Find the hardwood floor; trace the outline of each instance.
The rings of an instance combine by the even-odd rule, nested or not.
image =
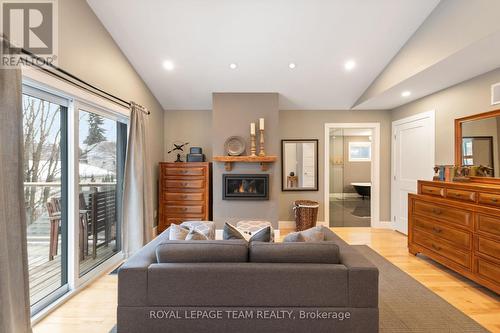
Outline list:
[[[350,244],[366,244],[397,266],[463,312],[491,331],[500,333],[500,297],[484,288],[423,257],[415,257],[407,252],[407,240],[405,236],[396,232],[382,229],[360,228],[332,228],[335,232]],[[39,323],[33,329],[34,333],[51,333],[68,332],[77,333],[108,332],[116,322],[117,288],[117,275],[105,275],[89,286]],[[291,230],[281,230],[282,237]]]

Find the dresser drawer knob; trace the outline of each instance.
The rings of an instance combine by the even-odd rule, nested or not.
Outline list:
[[[442,229],[435,227],[433,227],[433,231],[436,233],[441,233],[442,231]]]
[[[433,214],[434,213],[438,215],[442,214],[442,210],[441,209],[433,208],[432,212],[433,210]]]
[[[498,201],[498,199],[496,198],[492,198],[491,201],[495,203],[499,202]]]
[[[442,250],[441,249],[441,247],[437,246],[433,243],[432,244],[432,248],[433,248],[438,251]]]

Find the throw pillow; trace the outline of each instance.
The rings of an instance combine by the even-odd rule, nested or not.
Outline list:
[[[303,231],[295,232],[291,233],[284,237],[283,242],[313,242],[324,241],[325,237],[325,235],[322,230],[322,226],[317,226]]]
[[[215,229],[216,231],[215,223],[210,221],[185,221],[180,224],[180,226],[190,230],[193,229],[204,234],[207,238],[211,240],[215,240]]]
[[[171,224],[170,229],[169,239],[172,240],[185,240],[190,230],[182,227],[176,224]]]
[[[226,222],[223,229],[223,239],[226,240],[243,239],[249,242],[256,241],[267,242],[271,242],[271,236],[272,230],[271,226],[264,227],[254,232],[245,232],[232,225]]]
[[[193,228],[192,229],[188,229],[175,224],[170,225],[170,230],[169,239],[172,240],[206,240],[209,238],[201,232]]]

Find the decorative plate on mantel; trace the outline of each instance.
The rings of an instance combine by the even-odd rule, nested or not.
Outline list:
[[[230,136],[225,142],[224,147],[227,154],[231,156],[238,156],[244,153],[246,148],[246,143],[244,139],[242,137],[238,136]]]

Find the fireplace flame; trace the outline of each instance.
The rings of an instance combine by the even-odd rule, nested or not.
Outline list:
[[[245,181],[241,181],[243,182],[240,182],[239,186],[235,191],[235,193],[256,193],[256,187],[254,183],[252,182],[245,187]]]

